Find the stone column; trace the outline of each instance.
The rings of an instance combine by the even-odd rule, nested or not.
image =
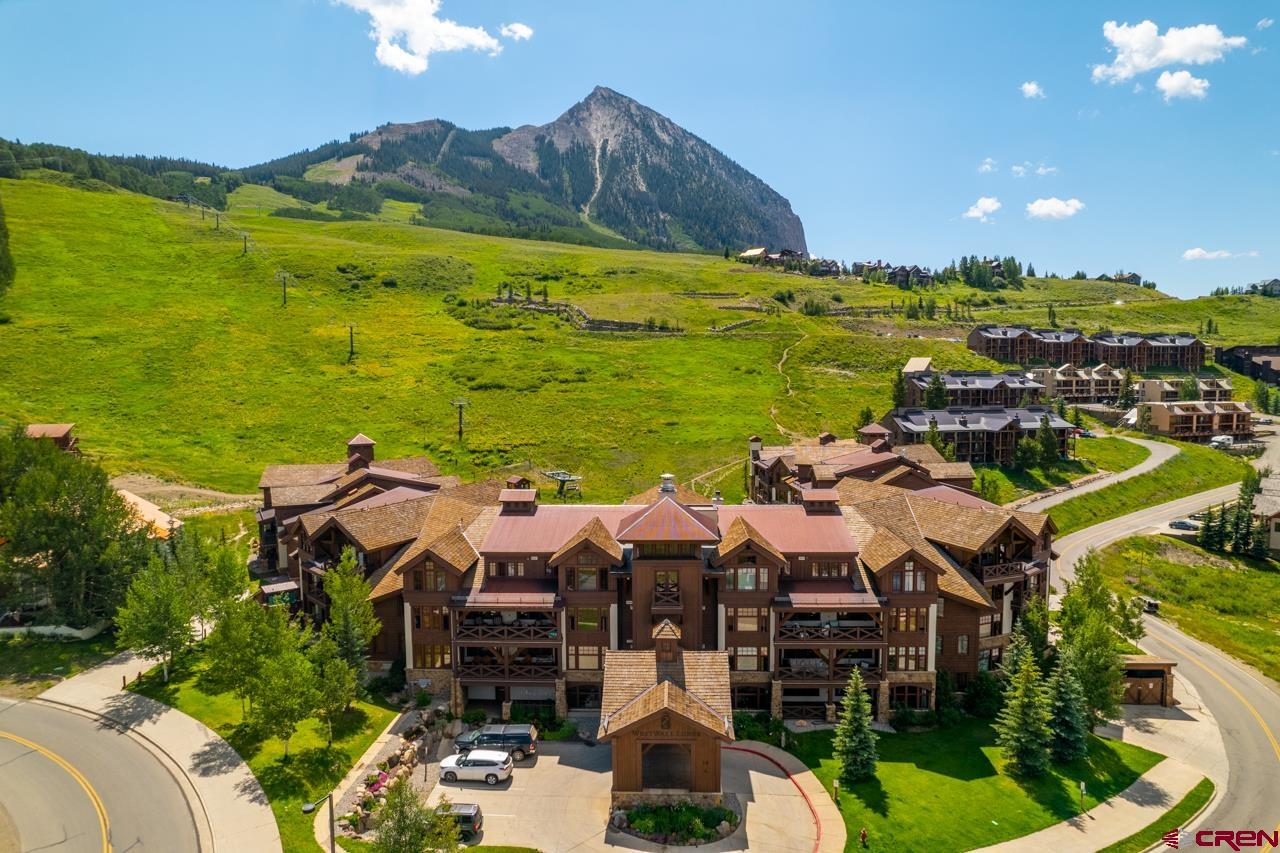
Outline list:
[[[565,679],[561,678],[556,680],[555,685],[555,713],[557,717],[562,719],[567,717],[569,712],[567,700],[567,692]]]
[[[450,679],[451,684],[450,691],[450,709],[455,717],[460,717],[465,711],[465,696],[462,686],[456,677]]]
[[[838,715],[837,706],[833,703],[828,703],[825,707],[825,719],[827,723],[836,723],[838,720]]]
[[[509,722],[511,718],[512,701],[508,700],[503,702],[501,706],[501,718],[503,722]]]
[[[776,719],[782,719],[783,715],[782,688],[782,682],[776,679],[771,681],[771,716]]]
[[[886,681],[882,681],[877,691],[877,706],[875,712],[875,720],[883,722],[888,722],[890,710],[889,693],[889,683]]]

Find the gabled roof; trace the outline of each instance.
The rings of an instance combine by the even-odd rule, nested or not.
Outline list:
[[[722,559],[749,542],[772,557],[784,566],[787,562],[785,556],[779,551],[754,527],[743,516],[737,516],[729,525],[717,547],[717,557]]]
[[[302,527],[308,536],[315,536],[331,524],[339,526],[348,537],[366,551],[375,551],[388,546],[409,541],[417,537],[435,496],[427,495],[421,497],[368,507],[351,507],[331,512],[314,512],[301,516]]]
[[[619,541],[642,542],[714,542],[718,537],[714,522],[703,518],[701,514],[680,504],[667,494],[654,503],[623,520],[616,537]]]
[[[274,488],[282,486],[314,485],[324,483],[331,483],[348,471],[345,462],[338,463],[304,464],[278,464],[266,466],[258,484],[258,488]]]
[[[680,628],[671,622],[670,619],[664,619],[654,626],[651,632],[651,638],[656,639],[673,639],[678,640],[682,637]]]
[[[557,565],[584,543],[590,543],[607,555],[616,564],[621,564],[623,556],[623,548],[610,533],[598,515],[595,515],[548,560],[549,564]]]
[[[62,423],[60,424],[30,424],[26,426],[25,433],[28,438],[49,438],[53,439],[65,437],[74,429],[74,423]]]
[[[660,711],[668,710],[705,728],[718,737],[729,740],[734,738],[727,652],[678,650],[674,662],[659,662],[654,650],[634,651],[605,651],[600,727],[597,735],[602,739],[614,736],[624,729]]]

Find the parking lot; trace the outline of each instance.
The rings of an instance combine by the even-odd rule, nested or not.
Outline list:
[[[608,828],[611,778],[610,748],[606,745],[591,747],[578,743],[540,743],[537,757],[516,765],[512,778],[492,788],[481,782],[436,785],[429,800],[434,804],[446,796],[450,801],[479,803],[484,813],[484,832],[471,843],[531,847],[547,853],[567,851],[652,850],[670,849]],[[729,838],[698,848],[713,853],[746,849],[776,853],[812,853],[817,832],[808,805],[788,776],[767,759],[749,752],[727,750],[723,752],[722,777],[725,794],[734,794],[746,813],[743,823]],[[834,841],[835,828],[824,826],[824,841]],[[843,848],[844,831],[840,825],[836,849]]]

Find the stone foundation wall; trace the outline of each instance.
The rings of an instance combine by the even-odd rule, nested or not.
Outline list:
[[[454,678],[452,671],[447,669],[406,669],[405,673],[406,681],[411,691],[425,689],[431,692],[433,697],[433,705],[447,703],[451,697]],[[428,686],[423,688],[418,685],[421,680],[427,682]]]

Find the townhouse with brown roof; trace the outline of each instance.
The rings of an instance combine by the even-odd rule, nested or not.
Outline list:
[[[1133,384],[1137,402],[1174,402],[1179,400],[1182,392],[1182,380],[1155,378],[1147,378]],[[1223,402],[1232,400],[1233,387],[1230,379],[1213,377],[1192,377],[1196,383],[1196,399],[1205,402]]]
[[[1196,401],[1140,402],[1125,419],[1126,424],[1137,425],[1144,409],[1150,413],[1150,431],[1155,434],[1192,442],[1207,442],[1218,436],[1229,436],[1234,440],[1247,440],[1253,437],[1253,410],[1249,403],[1234,401],[1218,402]]]
[[[670,479],[648,503],[608,505],[540,504],[534,490],[504,490],[493,507],[447,531],[456,547],[422,545],[437,540],[438,526],[399,553],[382,574],[373,595],[399,599],[404,609],[401,638],[408,679],[447,697],[457,713],[469,704],[546,703],[562,715],[573,709],[603,710],[602,724],[621,707],[608,688],[619,651],[656,653],[664,639],[684,654],[714,652],[724,656],[731,707],[811,719],[831,718],[853,667],[862,670],[881,718],[895,705],[931,707],[936,669],[950,667],[961,683],[982,669],[996,666],[1018,612],[1031,595],[1044,595],[1053,527],[1047,516],[1002,510],[960,490],[940,487],[929,494],[847,478],[833,489],[808,489],[799,503],[784,505],[682,504]],[[652,685],[631,685],[633,699]]]
[[[944,410],[902,409],[890,412],[881,422],[889,431],[893,444],[902,446],[922,444],[926,442],[931,426],[935,426],[944,442],[953,448],[957,462],[992,463],[1007,466],[1012,464],[1017,444],[1024,437],[1033,436],[1040,429],[1043,419],[1047,417],[1062,456],[1067,455],[1072,426],[1047,406],[1022,408],[949,408]]]
[[[906,388],[905,407],[924,407],[928,388],[937,376],[945,389],[948,407],[973,407],[992,406],[1011,407],[1039,403],[1045,389],[1042,384],[1024,373],[1016,371],[993,373],[989,371],[934,371],[931,358],[911,358],[903,371]]]
[[[975,471],[967,462],[948,462],[932,446],[893,447],[888,430],[876,423],[860,429],[856,439],[840,439],[828,431],[811,440],[800,440],[788,445],[765,446],[758,435],[748,438],[749,494],[752,501],[763,504],[800,502],[805,490],[831,488],[844,478],[890,484],[909,489],[925,489],[942,485],[971,490]]]
[[[1151,368],[1167,368],[1195,372],[1203,368],[1206,351],[1204,343],[1190,333],[1145,333],[1131,332],[1115,333],[1106,331],[1087,337],[1077,329],[1051,330],[1012,326],[983,325],[972,330],[967,337],[968,349],[998,361],[1025,364],[1038,361],[1054,364],[1104,363],[1114,368],[1145,371]]]
[[[1244,374],[1254,379],[1271,384],[1280,384],[1280,345],[1264,345],[1247,344],[1228,347],[1215,347],[1215,362],[1236,372]]]
[[[1028,375],[1044,386],[1045,399],[1053,400],[1060,397],[1068,403],[1113,403],[1120,398],[1125,379],[1124,372],[1103,364],[1093,367],[1077,367],[1071,362],[1058,367],[1031,368]]]

